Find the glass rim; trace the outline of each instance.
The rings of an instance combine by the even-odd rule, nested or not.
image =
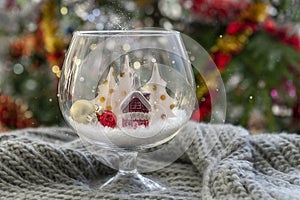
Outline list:
[[[153,36],[172,35],[178,35],[181,33],[180,32],[175,30],[157,29],[129,29],[127,30],[79,30],[74,32],[73,35],[78,36],[92,36],[96,37],[118,36],[116,35],[125,36],[136,36],[140,35],[142,36],[149,35]]]

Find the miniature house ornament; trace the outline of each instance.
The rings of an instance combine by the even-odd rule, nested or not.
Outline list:
[[[167,93],[166,89],[167,85],[166,81],[161,78],[157,63],[154,63],[151,78],[142,88],[139,76],[135,72],[129,65],[129,58],[126,54],[122,71],[116,76],[113,67],[110,68],[106,78],[98,87],[98,94],[95,99],[91,100],[92,101],[82,100],[84,107],[88,110],[82,110],[86,116],[79,117],[73,113],[72,117],[75,121],[87,123],[86,117],[95,116],[100,124],[107,127],[114,128],[117,126],[126,128],[148,127],[154,118],[150,116],[159,115],[158,120],[165,120],[166,118],[175,117],[173,110],[175,106],[175,100]],[[76,103],[73,104],[78,106],[80,102]]]
[[[124,114],[122,116],[122,126],[124,127],[128,127],[137,128],[137,127],[142,125],[146,127],[149,125],[149,121],[150,117],[149,113],[151,110],[151,105],[150,103],[142,93],[143,92],[137,91],[132,91],[124,100],[121,105],[121,109]]]

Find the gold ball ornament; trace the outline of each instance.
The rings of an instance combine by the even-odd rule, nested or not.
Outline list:
[[[78,100],[74,102],[70,109],[70,114],[73,120],[74,120],[79,123],[83,123],[86,124],[90,122],[93,114],[96,112],[95,106],[90,102],[86,100]]]

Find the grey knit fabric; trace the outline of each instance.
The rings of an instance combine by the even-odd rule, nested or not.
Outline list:
[[[19,130],[0,135],[0,199],[111,199],[251,199],[300,199],[300,136],[292,134],[267,134],[252,136],[243,128],[230,125],[211,125],[190,123],[185,132],[196,132],[196,138],[182,158],[170,165],[157,171],[145,174],[146,176],[158,179],[170,188],[160,193],[151,193],[122,195],[113,190],[105,193],[88,187],[92,179],[107,177],[116,172],[101,163],[91,154],[83,148],[74,132],[66,128],[43,128]],[[215,145],[208,148],[207,141],[214,141]]]

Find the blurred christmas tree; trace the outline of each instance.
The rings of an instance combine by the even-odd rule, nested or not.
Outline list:
[[[300,3],[296,0],[277,0],[271,1],[245,0],[241,1],[233,0],[130,0],[126,1],[108,0],[57,0],[53,1],[41,0],[7,0],[0,2],[0,15],[3,20],[0,23],[1,44],[0,51],[0,90],[3,100],[0,99],[0,125],[6,129],[21,128],[29,126],[62,124],[62,120],[56,99],[56,87],[65,51],[70,40],[72,32],[79,29],[127,29],[145,27],[160,27],[179,30],[199,42],[211,55],[222,74],[225,84],[228,100],[228,123],[239,124],[249,128],[252,132],[267,131],[300,131],[300,90],[298,78],[300,71],[300,52],[299,35]],[[202,120],[209,120],[210,106],[210,95],[200,75],[195,74],[198,84],[199,112]],[[10,104],[19,114],[7,115],[9,108]],[[12,104],[6,103],[8,98]]]

